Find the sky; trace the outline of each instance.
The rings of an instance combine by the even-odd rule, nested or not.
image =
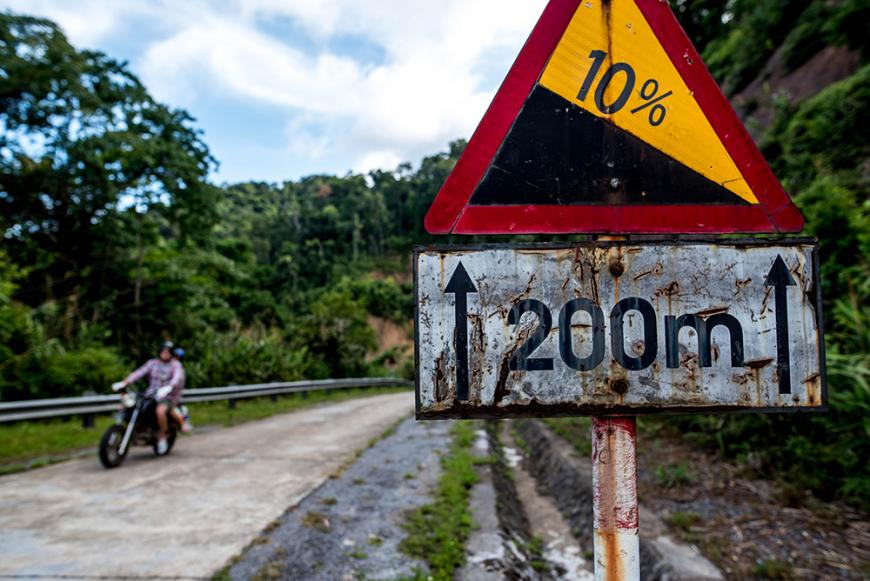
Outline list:
[[[469,138],[542,11],[547,0],[183,0],[0,0],[0,7],[57,21],[75,47],[99,50],[126,62],[157,100],[189,111],[220,165],[212,178],[219,183],[257,180],[276,182],[321,173],[342,175],[376,169],[392,170],[406,160],[416,166],[421,158],[443,150],[456,138]]]

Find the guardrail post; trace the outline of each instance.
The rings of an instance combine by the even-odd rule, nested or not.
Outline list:
[[[227,401],[228,405],[228,409],[232,410],[236,409],[236,400],[234,399],[228,399]]]
[[[82,415],[82,427],[86,429],[94,428],[95,424],[95,415],[91,413]],[[97,394],[92,390],[87,390],[83,392],[83,396],[92,396]]]
[[[301,392],[302,399],[308,399],[309,397],[309,393],[307,390]]]
[[[270,397],[270,398],[273,403],[278,401],[278,395],[276,394],[272,394]]]

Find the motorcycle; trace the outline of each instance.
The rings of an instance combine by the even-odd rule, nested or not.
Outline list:
[[[158,451],[158,436],[159,432],[156,413],[157,399],[165,397],[171,389],[168,385],[159,389],[155,397],[148,397],[121,384],[113,384],[113,390],[120,393],[121,398],[119,411],[116,415],[116,422],[108,428],[101,438],[99,449],[99,457],[102,464],[107,469],[119,466],[124,460],[131,445],[151,446],[155,455],[161,455]],[[168,446],[164,455],[171,451],[181,426],[172,414],[167,414],[168,426],[166,439]],[[189,415],[185,406],[180,406],[179,410],[185,418]]]

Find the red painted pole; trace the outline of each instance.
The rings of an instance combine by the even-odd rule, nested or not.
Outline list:
[[[592,417],[593,504],[594,512],[594,576],[597,581],[629,580],[640,580],[639,559],[636,442],[636,417]]]

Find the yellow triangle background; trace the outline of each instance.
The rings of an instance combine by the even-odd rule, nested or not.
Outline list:
[[[590,113],[607,120],[752,204],[758,204],[757,200],[694,98],[633,0],[611,0],[605,4],[602,0],[582,0],[541,77],[540,84]],[[596,103],[595,94],[606,71],[615,63],[627,63],[635,73],[635,81],[624,107],[613,113],[602,112]],[[602,102],[607,106],[616,102],[626,87],[628,74],[624,71],[614,74],[604,90]],[[593,51],[604,51],[606,55],[583,101],[578,100],[578,94],[594,63],[589,54]],[[672,90],[671,95],[634,113],[630,111],[661,96]],[[643,97],[640,92],[648,79],[658,81],[657,91],[653,94],[654,84],[648,84]],[[657,121],[661,120],[657,127],[649,120]]]

